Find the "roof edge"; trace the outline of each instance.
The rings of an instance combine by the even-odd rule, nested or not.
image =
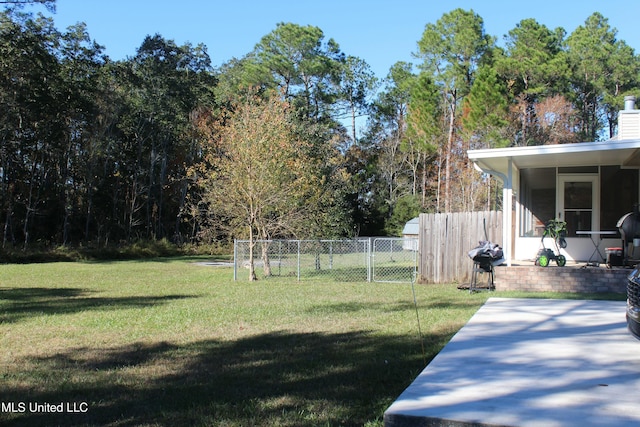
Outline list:
[[[640,148],[640,139],[612,140],[590,142],[584,142],[568,144],[561,144],[534,146],[495,148],[468,150],[467,155],[471,161],[484,158],[509,157],[525,156],[545,154],[577,153],[587,151],[599,151],[634,148]]]

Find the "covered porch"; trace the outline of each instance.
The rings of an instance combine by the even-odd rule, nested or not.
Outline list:
[[[634,245],[630,239],[623,246],[623,237],[619,232],[617,225],[622,216],[635,210],[640,199],[640,112],[633,104],[620,112],[619,137],[608,141],[555,145],[469,150],[468,156],[478,170],[500,179],[503,184],[503,247],[508,266],[517,261],[533,261],[542,244],[565,256],[568,262],[604,262],[607,248],[619,247],[624,249],[626,256],[634,261],[640,258],[640,246]],[[567,222],[566,248],[557,248],[552,239],[542,239],[547,221],[556,219]]]

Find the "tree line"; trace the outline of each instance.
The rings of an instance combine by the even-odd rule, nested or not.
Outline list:
[[[471,10],[456,9],[427,25],[417,44],[415,63],[396,62],[383,80],[376,77],[364,59],[345,53],[317,27],[283,22],[257,42],[252,52],[212,68],[206,45],[178,44],[157,34],[147,36],[133,55],[123,60],[111,60],[82,23],[59,31],[51,18],[8,7],[0,15],[0,222],[3,248],[60,245],[106,245],[145,239],[166,239],[178,243],[209,243],[231,239],[291,237],[310,238],[398,234],[405,221],[422,212],[450,212],[500,208],[498,184],[474,171],[466,158],[466,149],[568,143],[605,139],[615,134],[616,117],[626,95],[639,93],[640,60],[600,13],[595,13],[569,35],[562,28],[550,29],[533,19],[522,19],[500,42],[485,32],[482,18]]]

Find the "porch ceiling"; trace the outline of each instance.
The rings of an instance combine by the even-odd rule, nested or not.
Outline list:
[[[640,140],[611,140],[602,142],[589,142],[570,144],[538,146],[516,147],[493,149],[468,150],[468,158],[486,172],[495,171],[506,175],[508,171],[509,159],[517,169],[551,167],[610,165],[616,165],[630,167],[640,167]]]

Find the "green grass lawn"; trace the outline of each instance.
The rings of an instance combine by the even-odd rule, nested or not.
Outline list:
[[[423,340],[419,337],[411,284],[331,282],[297,282],[292,278],[267,279],[254,282],[234,282],[232,269],[197,265],[192,258],[167,260],[0,265],[0,424],[22,426],[84,425],[135,426],[381,426],[383,412],[489,296],[523,296],[500,293],[469,294],[451,285],[415,285]],[[34,404],[64,405],[64,413],[32,411]]]

